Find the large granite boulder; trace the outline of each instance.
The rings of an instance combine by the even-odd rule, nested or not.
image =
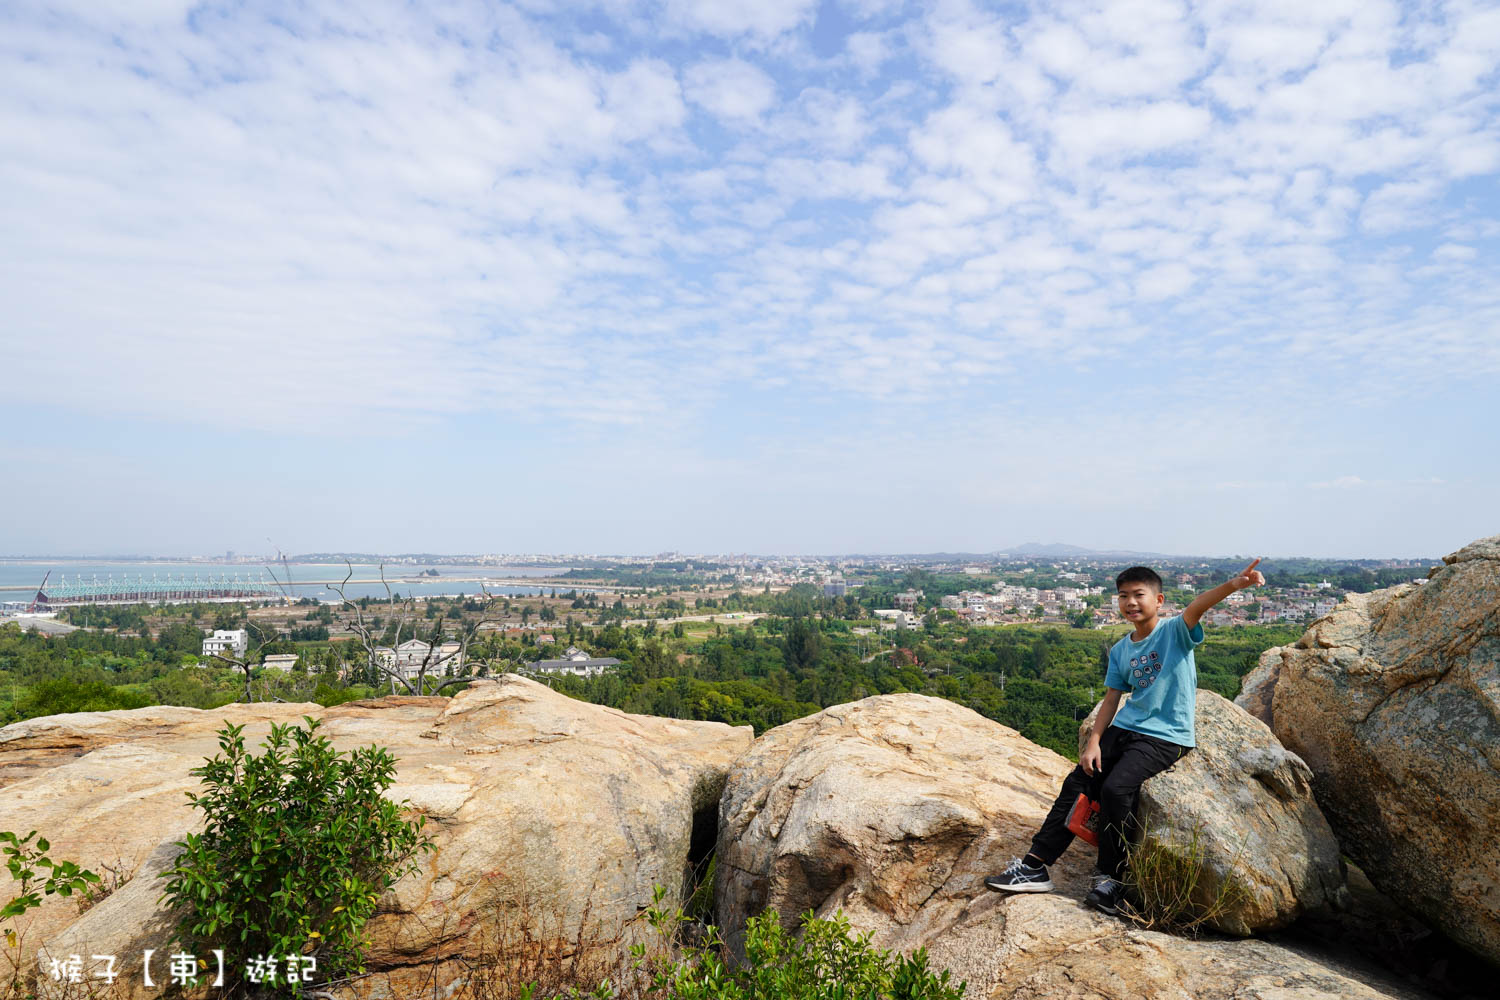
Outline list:
[[[1424,581],[1348,598],[1310,628],[1295,645],[1269,651],[1246,681],[1241,703],[1255,711],[1312,769],[1314,791],[1344,850],[1378,888],[1446,934],[1493,962],[1500,962],[1500,538],[1481,539],[1451,555]]]
[[[1343,905],[1346,894],[1339,845],[1313,797],[1309,767],[1281,745],[1265,724],[1214,692],[1199,689],[1196,701],[1196,748],[1168,770],[1146,781],[1140,790],[1141,848],[1160,851],[1197,865],[1198,876],[1192,902],[1211,915],[1205,923],[1218,931],[1241,936],[1283,928],[1309,909]],[[1080,754],[1098,711],[1098,705],[1079,728]]]
[[[770,906],[790,928],[807,909],[825,918],[840,910],[880,948],[927,949],[933,963],[967,981],[969,998],[1093,997],[1108,1000],[1148,997],[1292,1000],[1410,995],[1374,974],[1353,971],[1261,941],[1195,941],[1143,930],[1083,907],[1094,852],[1080,843],[1051,869],[1057,893],[1008,896],[986,890],[982,879],[1024,852],[1072,763],[959,705],[914,694],[881,696],[835,707],[765,733],[732,768],[721,803],[716,890],[719,920],[732,947],[742,947],[746,919]]]
[[[1024,851],[1070,765],[1064,758],[963,707],[940,699],[909,694],[881,696],[831,708],[765,732],[732,769],[720,804],[715,897],[720,925],[732,947],[739,944],[747,918],[769,907],[790,918],[810,908],[821,911],[841,908],[862,927],[946,924],[983,889],[982,878]],[[1058,865],[1053,878],[1084,888],[1091,861],[1081,852],[1072,852]]]
[[[444,991],[474,963],[520,946],[575,958],[577,968],[607,968],[625,957],[631,942],[650,933],[636,917],[659,883],[680,903],[691,863],[712,846],[715,811],[729,765],[752,741],[750,728],[637,716],[573,700],[532,681],[511,675],[477,683],[453,698],[388,698],[325,709],[314,704],[234,705],[208,712],[174,707],[29,719],[0,730],[0,814],[5,829],[38,830],[51,841],[53,855],[97,869],[116,865],[135,879],[80,917],[71,900],[52,899],[22,919],[26,962],[51,956],[116,954],[120,995],[155,995],[141,982],[141,951],[165,946],[172,922],[157,907],[160,887],[153,876],[171,862],[171,843],[200,824],[184,793],[199,787],[188,771],[217,751],[216,730],[226,721],[246,724],[246,744],[257,748],[271,721],[294,721],[311,714],[341,750],[379,742],[399,759],[397,781],[388,794],[426,816],[438,849],[385,897],[369,926],[367,995]]]

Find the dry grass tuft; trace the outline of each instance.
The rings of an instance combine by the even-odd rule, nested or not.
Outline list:
[[[1201,823],[1185,839],[1165,842],[1155,839],[1128,847],[1128,885],[1135,903],[1131,918],[1143,928],[1194,936],[1223,915],[1247,901],[1249,890],[1234,874],[1239,853],[1231,861],[1228,875],[1211,886],[1207,878],[1206,837]]]

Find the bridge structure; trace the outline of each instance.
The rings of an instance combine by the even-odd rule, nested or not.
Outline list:
[[[263,577],[225,573],[205,579],[197,575],[189,578],[185,575],[147,578],[143,575],[100,578],[96,575],[90,578],[60,576],[57,582],[49,585],[50,572],[38,590],[29,610],[36,611],[54,610],[60,607],[89,604],[184,603],[282,600],[283,594],[274,582]]]

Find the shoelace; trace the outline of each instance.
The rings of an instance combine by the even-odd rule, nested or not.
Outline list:
[[[1021,874],[1023,870],[1028,867],[1022,858],[1017,857],[1012,860],[1002,874],[1007,876],[1017,874]]]

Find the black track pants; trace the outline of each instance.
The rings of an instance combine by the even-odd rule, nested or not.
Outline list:
[[[1098,867],[1101,872],[1119,880],[1124,877],[1126,839],[1137,836],[1136,810],[1140,786],[1149,778],[1167,769],[1191,749],[1151,736],[1110,726],[1101,739],[1102,766],[1099,775],[1090,777],[1078,766],[1065,779],[1059,794],[1031,845],[1030,853],[1051,865],[1063,854],[1075,836],[1065,825],[1079,793],[1086,793],[1100,803],[1101,824]]]

